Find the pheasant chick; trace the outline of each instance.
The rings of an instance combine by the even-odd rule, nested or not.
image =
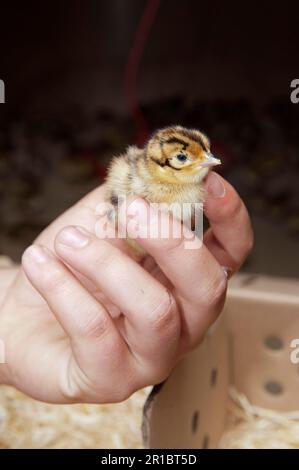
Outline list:
[[[138,196],[154,203],[162,203],[167,205],[177,218],[184,220],[184,211],[176,209],[187,203],[191,204],[204,202],[204,186],[203,181],[212,167],[221,163],[219,159],[211,155],[209,138],[201,132],[195,129],[189,129],[179,126],[172,126],[156,131],[142,149],[135,146],[130,146],[125,154],[114,158],[109,169],[106,182],[107,192],[107,199],[116,208],[119,199],[128,196]],[[127,241],[133,251],[133,255],[139,259],[146,253],[134,240],[128,238]]]

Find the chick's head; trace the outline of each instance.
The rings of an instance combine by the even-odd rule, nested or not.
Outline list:
[[[168,182],[185,183],[200,182],[207,174],[210,168],[221,163],[220,161],[211,154],[210,147],[210,143],[207,137],[199,131],[194,129],[187,129],[180,126],[174,126],[157,131],[148,142],[146,148],[146,157],[151,167],[152,171],[160,181]]]

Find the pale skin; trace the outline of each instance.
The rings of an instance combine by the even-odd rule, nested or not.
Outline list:
[[[101,403],[122,401],[140,388],[161,382],[166,378],[182,355],[200,343],[205,333],[221,312],[226,297],[227,279],[224,266],[232,272],[237,271],[250,251],[253,243],[252,229],[246,208],[232,186],[219,176],[212,172],[206,180],[207,194],[204,211],[212,226],[205,234],[202,249],[186,250],[182,239],[141,239],[137,242],[151,255],[140,265],[126,254],[122,242],[102,240],[94,235],[96,205],[104,198],[104,188],[100,186],[53,222],[24,253],[21,267],[3,270],[0,275],[0,338],[5,343],[6,363],[0,365],[0,383],[11,385],[37,399],[55,403],[69,403],[80,402]],[[146,202],[142,200],[133,200],[132,205],[142,217]],[[126,223],[127,214],[123,214],[122,223]]]

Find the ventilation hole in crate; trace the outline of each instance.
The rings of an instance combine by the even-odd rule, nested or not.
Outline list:
[[[267,348],[273,350],[279,350],[283,348],[283,342],[280,337],[279,337],[275,335],[271,335],[267,337],[266,336],[264,343]]]
[[[216,385],[217,380],[218,372],[216,368],[214,368],[211,370],[210,379],[210,384],[212,387]]]
[[[202,446],[202,449],[208,449],[209,447],[209,443],[210,439],[208,435],[204,435]]]
[[[200,416],[199,411],[195,410],[192,416],[192,420],[191,425],[192,432],[194,435],[197,431],[199,423],[199,420]]]
[[[282,393],[283,392],[283,388],[281,384],[277,382],[273,381],[270,381],[265,384],[265,388],[267,392],[273,395],[278,395]]]

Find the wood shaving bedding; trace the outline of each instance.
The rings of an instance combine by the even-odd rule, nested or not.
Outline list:
[[[235,388],[230,389],[230,401],[228,409],[228,416],[226,429],[219,444],[219,448],[242,449],[299,449],[299,411],[289,412],[281,412],[252,405],[244,394],[239,393]]]
[[[150,389],[138,391],[123,403],[110,405],[89,405],[85,404],[67,405],[55,405],[43,403],[31,399],[11,387],[1,385],[0,390],[0,448],[20,449],[30,448],[37,449],[82,448],[80,449],[97,448],[122,449],[127,448],[142,448],[141,425],[143,404]]]

